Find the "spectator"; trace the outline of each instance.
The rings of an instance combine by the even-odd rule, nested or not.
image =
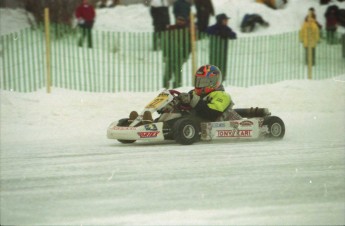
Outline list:
[[[108,7],[114,7],[120,4],[120,0],[112,0],[112,4]]]
[[[243,19],[241,25],[241,31],[245,33],[252,32],[254,31],[256,24],[259,24],[264,27],[268,27],[269,25],[269,23],[264,20],[259,14],[246,14]]]
[[[289,3],[288,2],[288,0],[256,0],[256,2],[264,4],[273,9],[279,9],[284,8],[285,4]]]
[[[312,6],[311,8],[309,8],[308,14],[305,19],[306,21],[307,19],[307,17],[311,14],[312,17],[315,21],[321,33],[322,26],[317,20],[315,10]]]
[[[338,25],[344,27],[345,29],[345,9],[338,9],[337,14],[337,19]]]
[[[173,86],[174,88],[182,86],[182,69],[183,63],[187,61],[191,50],[190,39],[190,34],[188,30],[187,23],[184,17],[178,17],[176,20],[176,24],[168,27],[168,32],[165,37],[167,38],[166,45],[163,49],[163,55],[165,63],[165,72],[163,80],[163,87],[168,88],[170,87],[169,83],[172,78],[173,80]]]
[[[328,3],[332,0],[320,0],[320,4],[323,5],[329,4]]]
[[[83,46],[84,38],[87,37],[88,47],[92,49],[92,36],[91,31],[94,23],[95,15],[95,11],[93,6],[89,4],[88,4],[87,0],[82,0],[82,4],[78,6],[75,12],[75,15],[77,19],[79,27],[81,28],[82,34],[79,40],[78,44],[81,48]]]
[[[176,0],[173,6],[173,13],[175,17],[176,23],[178,17],[182,17],[185,19],[187,26],[188,24],[189,18],[191,10],[191,4],[186,0]]]
[[[120,0],[112,0],[112,1],[111,5],[109,5],[110,9],[112,7],[114,7],[120,4]],[[107,4],[108,0],[101,0],[101,2],[99,6],[99,8],[103,8],[107,7]]]
[[[167,0],[152,0],[151,3],[150,13],[152,17],[153,21],[154,30],[153,39],[153,50],[158,50],[160,45],[159,44],[159,43],[161,39],[162,32],[166,30],[168,25],[170,24],[170,19],[169,15],[168,2]]]
[[[338,7],[334,5],[327,8],[325,15],[326,19],[326,35],[327,43],[331,44],[335,44],[336,43],[336,39],[337,21],[337,15]]]
[[[320,37],[319,34],[319,29],[315,21],[312,17],[311,15],[307,17],[300,31],[300,41],[302,42],[305,49],[306,55],[306,64],[308,64],[308,48],[309,46],[312,50],[312,65],[315,65],[315,49]]]
[[[232,29],[228,26],[228,22],[230,18],[225,14],[220,14],[216,16],[216,24],[212,26],[208,27],[207,32],[210,36],[210,64],[217,66],[223,73],[223,81],[227,80],[226,79],[227,71],[227,64],[228,42],[229,39],[236,39],[237,37],[236,33],[232,31]]]
[[[212,0],[194,0],[197,12],[197,27],[199,32],[206,32],[206,30],[209,25],[209,21],[210,15],[214,16],[214,8],[212,2]]]

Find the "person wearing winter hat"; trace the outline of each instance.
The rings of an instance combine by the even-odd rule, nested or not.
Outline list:
[[[93,6],[89,4],[87,0],[82,0],[82,4],[78,6],[75,12],[75,15],[77,19],[78,23],[78,25],[81,29],[82,33],[78,43],[78,45],[82,48],[85,37],[87,37],[88,42],[87,40],[88,46],[90,48],[92,48],[92,36],[91,32],[94,22],[96,14]]]
[[[227,70],[227,66],[228,44],[228,39],[236,39],[237,37],[236,33],[228,26],[228,22],[230,18],[224,13],[216,16],[217,21],[215,25],[208,27],[206,31],[209,36],[210,34],[210,64],[217,66],[222,72],[223,76],[223,80],[226,80]]]

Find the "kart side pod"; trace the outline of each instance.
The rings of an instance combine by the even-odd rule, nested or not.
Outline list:
[[[260,122],[262,125],[262,119],[258,118],[250,118],[252,119],[235,120],[229,121],[215,122],[201,123],[201,140],[208,141],[216,139],[255,139],[259,138],[263,131],[260,128]]]

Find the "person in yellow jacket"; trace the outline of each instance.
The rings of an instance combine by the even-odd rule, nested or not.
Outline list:
[[[319,28],[316,22],[312,17],[310,14],[306,19],[301,29],[299,34],[300,40],[302,43],[306,51],[306,64],[308,64],[308,48],[309,46],[312,50],[312,64],[315,65],[315,50],[320,38],[320,33]]]
[[[229,94],[225,92],[224,88],[222,84],[222,74],[218,67],[211,65],[204,65],[199,68],[196,73],[194,79],[195,83],[195,89],[187,93],[181,93],[179,96],[181,103],[189,105],[194,109],[195,115],[203,121],[213,121],[232,120],[241,119],[241,116],[236,113],[232,108],[234,104]]]

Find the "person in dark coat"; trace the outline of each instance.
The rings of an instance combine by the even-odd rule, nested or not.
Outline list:
[[[164,35],[165,39],[163,49],[163,56],[165,64],[165,71],[163,81],[163,87],[168,88],[170,87],[170,80],[174,79],[173,80],[173,88],[182,86],[182,69],[183,65],[187,60],[191,51],[190,38],[190,33],[187,24],[187,22],[184,17],[179,17],[175,19],[177,20],[176,24],[168,27],[168,31]]]
[[[245,15],[242,20],[241,27],[241,31],[245,33],[252,32],[254,31],[256,24],[259,24],[264,27],[268,27],[269,25],[269,23],[264,20],[259,14],[245,14]]]
[[[191,4],[186,0],[176,0],[173,5],[173,13],[175,17],[176,23],[178,17],[183,17],[186,21],[188,25],[188,23],[191,10]]]
[[[329,4],[328,3],[332,0],[320,0],[320,4],[323,5]]]
[[[209,21],[210,15],[214,16],[215,12],[214,13],[214,8],[211,0],[194,0],[195,8],[196,6],[197,16],[197,27],[199,32],[206,32],[206,30],[209,25]]]
[[[337,19],[338,25],[344,27],[345,29],[345,9],[339,9],[337,12]]]
[[[325,14],[326,20],[326,35],[327,43],[331,44],[335,44],[336,40],[337,23],[337,15],[338,7],[335,5],[328,7]]]
[[[168,0],[152,0],[151,3],[150,13],[153,20],[154,31],[153,40],[153,50],[158,50],[160,46],[159,42],[161,41],[161,33],[167,29],[168,25],[170,25],[170,19],[168,5]]]
[[[92,36],[91,32],[96,14],[93,6],[89,4],[88,4],[87,0],[83,0],[81,5],[78,6],[75,12],[75,16],[76,16],[78,22],[78,26],[82,29],[82,34],[79,40],[78,44],[81,48],[83,45],[83,43],[86,36],[88,41],[87,41],[89,49],[90,48],[92,48]]]
[[[228,22],[230,18],[225,14],[220,14],[215,17],[217,21],[215,25],[208,27],[206,31],[210,36],[210,64],[215,65],[223,72],[223,80],[226,80],[227,70],[227,65],[228,43],[228,39],[236,39],[237,37],[236,33],[228,26]]]

